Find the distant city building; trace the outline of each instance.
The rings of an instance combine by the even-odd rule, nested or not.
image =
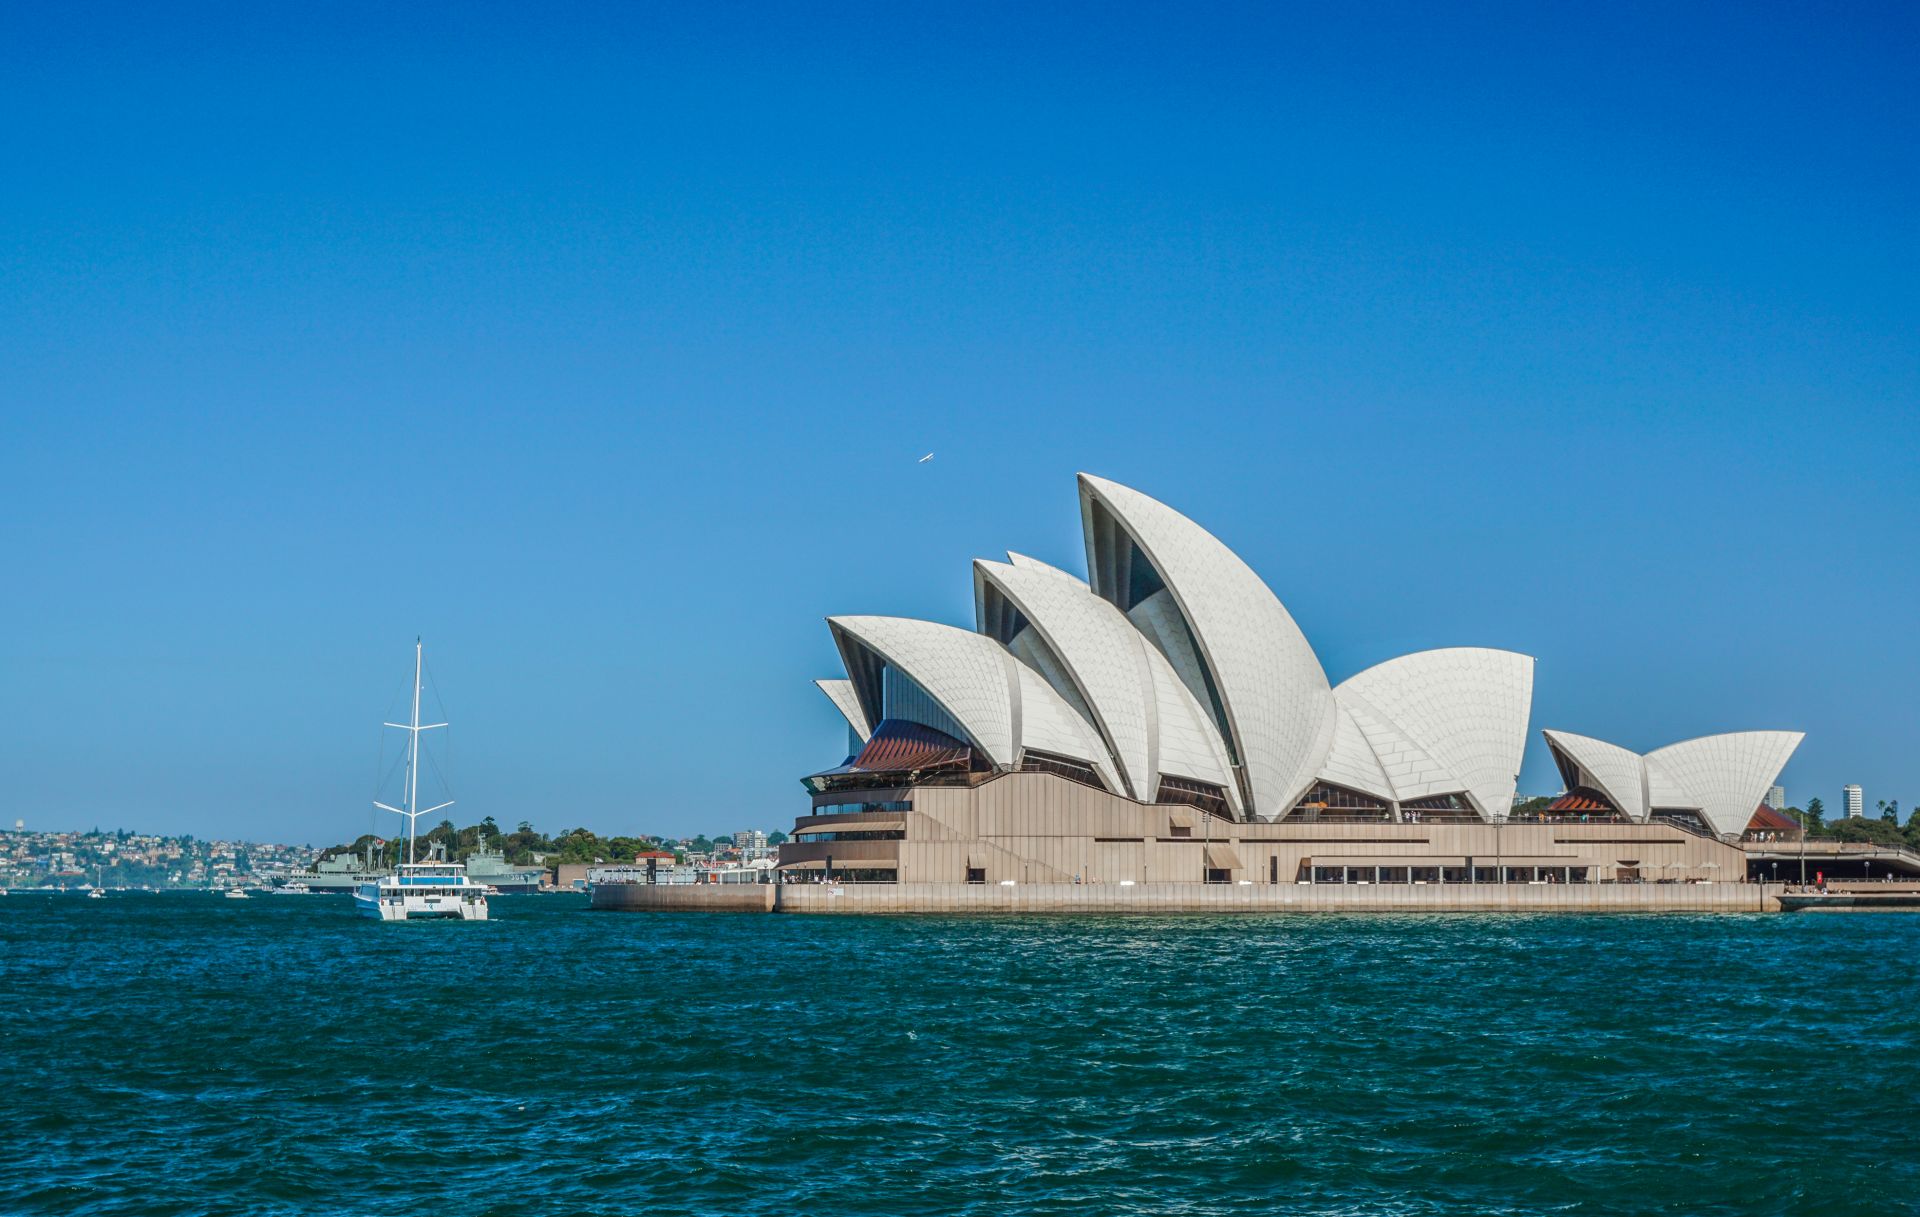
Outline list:
[[[768,849],[768,835],[764,830],[750,829],[736,832],[733,837],[735,847],[746,853],[758,853]]]
[[[1776,784],[1770,790],[1765,804],[1775,810],[1784,810],[1787,806],[1785,790],[1783,786]]]
[[[1863,789],[1859,784],[1849,784],[1843,787],[1846,818],[1863,818],[1864,806]]]
[[[249,842],[208,842],[127,832],[25,831],[23,824],[0,845],[0,889],[33,888],[84,879],[109,887],[128,888],[198,887],[272,883],[312,864],[314,851],[305,847]]]

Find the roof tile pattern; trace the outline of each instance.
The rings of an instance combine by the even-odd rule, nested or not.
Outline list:
[[[850,679],[821,679],[814,682],[840,712],[856,736],[863,741],[869,738],[872,732]]]
[[[1109,750],[1132,798],[1152,802],[1162,774],[1222,785],[1237,810],[1238,798],[1222,745],[1208,717],[1165,659],[1115,606],[1094,594],[1078,577],[1015,553],[1009,563],[975,562],[976,578],[993,583],[1044,637],[1088,708],[1089,718]]]
[[[997,766],[1010,767],[1017,757],[1011,665],[1015,662],[1002,646],[973,632],[947,625],[915,619],[875,616],[845,616],[829,618],[830,626],[899,668],[925,689],[968,733],[972,742]]]
[[[1504,817],[1510,809],[1522,760],[1531,701],[1534,660],[1527,655],[1486,648],[1448,648],[1415,653],[1389,660],[1353,676],[1335,690],[1336,700],[1384,720],[1429,758],[1435,770],[1403,776],[1387,768],[1400,801],[1464,791],[1484,818]]]
[[[1664,808],[1697,809],[1699,805],[1697,796],[1685,788],[1684,784],[1661,763],[1650,755],[1642,758],[1645,777],[1646,805],[1649,816],[1654,809]]]
[[[1271,820],[1283,815],[1314,779],[1331,746],[1336,721],[1332,693],[1320,663],[1293,618],[1258,575],[1220,541],[1187,517],[1142,493],[1110,481],[1081,474],[1082,499],[1098,499],[1152,562],[1189,624],[1220,695],[1258,819]],[[1097,541],[1090,528],[1087,541],[1091,550]],[[1099,572],[1103,564],[1093,560],[1089,568]]]
[[[1164,656],[1150,644],[1141,646],[1152,679],[1157,717],[1157,752],[1154,766],[1156,787],[1160,777],[1181,778],[1220,786],[1236,815],[1244,818],[1244,811],[1224,745],[1209,716]]]
[[[1550,746],[1573,761],[1585,777],[1579,784],[1596,789],[1607,796],[1621,813],[1635,821],[1646,821],[1649,811],[1646,792],[1645,770],[1640,756],[1622,747],[1593,738],[1554,730],[1547,730],[1542,733]]]
[[[1450,793],[1459,787],[1447,768],[1358,694],[1350,694],[1339,702],[1362,732],[1387,778],[1389,790],[1386,798],[1413,799],[1427,793]]]
[[[1395,799],[1394,789],[1366,733],[1357,722],[1351,707],[1343,704],[1339,706],[1333,742],[1328,756],[1322,767],[1322,776],[1326,781],[1388,801]]]
[[[1039,674],[1025,665],[1015,664],[1021,709],[1020,744],[1022,751],[1033,749],[1091,763],[1111,792],[1124,792],[1119,776],[1097,734]]]
[[[1786,731],[1751,731],[1707,736],[1669,745],[1647,755],[1649,766],[1658,765],[1695,796],[1695,806],[1719,834],[1735,834],[1743,832],[1768,790],[1804,737],[1803,733]]]
[[[1037,673],[997,642],[970,630],[916,619],[871,616],[847,616],[828,619],[846,654],[848,645],[866,648],[911,678],[965,731],[971,743],[996,767],[1013,768],[1025,748],[1033,748],[1090,763],[1115,792],[1121,789],[1118,776],[1095,730]]]
[[[1716,833],[1726,836],[1743,833],[1765,795],[1805,736],[1793,731],[1754,731],[1718,734],[1672,744],[1641,756],[1619,746],[1583,736],[1551,730],[1543,732],[1551,748],[1576,763],[1586,784],[1596,786],[1633,820],[1645,820],[1656,807],[1699,811]]]
[[[1152,699],[1147,693],[1142,640],[1116,607],[1093,595],[1083,583],[1060,571],[1030,561],[1019,565],[977,560],[975,576],[999,588],[1049,644],[1079,692],[1125,780],[1125,791],[1144,801],[1152,797],[1151,721]]]

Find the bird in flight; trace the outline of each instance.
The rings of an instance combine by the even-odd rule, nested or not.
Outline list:
[[[932,451],[923,456],[915,463],[925,463],[931,461],[935,455]]]

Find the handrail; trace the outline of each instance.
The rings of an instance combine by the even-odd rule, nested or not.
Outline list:
[[[1708,840],[1721,841],[1719,835],[1696,823],[1690,823],[1681,819],[1659,818],[1650,818],[1646,823],[1673,827]]]
[[[1846,841],[1829,838],[1809,838],[1804,842],[1811,852],[1882,852],[1908,857],[1920,862],[1920,852],[1906,846],[1872,842]],[[1791,841],[1747,843],[1790,852],[1797,852],[1802,844],[1796,839]]]

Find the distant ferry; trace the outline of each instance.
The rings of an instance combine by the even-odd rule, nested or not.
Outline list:
[[[384,921],[431,919],[488,920],[487,887],[473,881],[462,864],[450,862],[417,863],[414,859],[417,818],[452,806],[451,800],[426,809],[417,808],[420,732],[446,727],[446,722],[422,725],[420,718],[423,665],[423,649],[417,637],[411,720],[408,724],[389,723],[385,726],[409,731],[406,759],[404,807],[393,807],[375,800],[375,807],[401,815],[408,821],[407,862],[400,865],[395,873],[361,885],[355,892],[355,907],[362,915]]]

